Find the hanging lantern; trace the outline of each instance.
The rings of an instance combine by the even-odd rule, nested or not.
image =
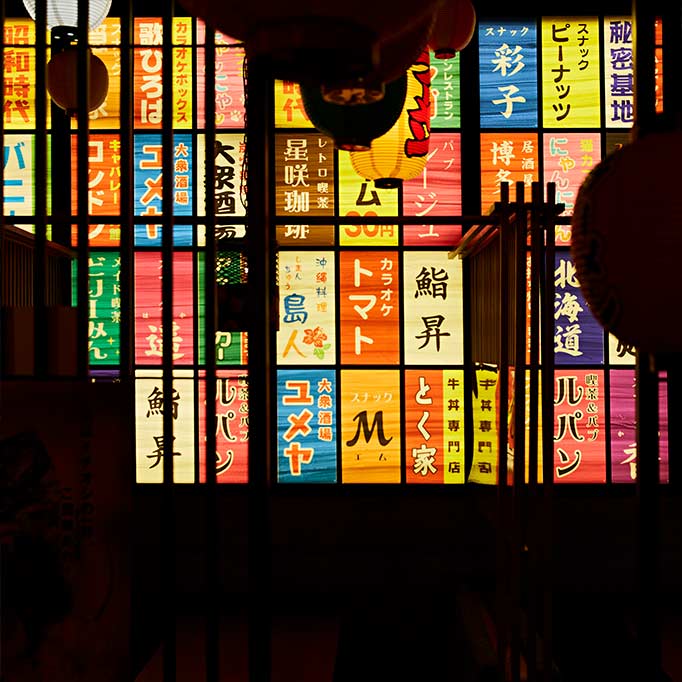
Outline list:
[[[69,116],[73,116],[77,113],[78,105],[78,50],[75,45],[53,55],[47,65],[46,78],[47,89],[54,102],[60,107],[66,111]],[[88,48],[89,66],[88,111],[92,112],[102,105],[108,93],[108,72],[103,61]]]
[[[476,25],[476,15],[475,10],[470,0],[446,0],[438,9],[435,16],[435,22],[428,42],[431,49],[437,59],[450,59],[467,46],[473,37]]]
[[[393,81],[401,77],[418,58],[427,45],[428,38],[434,24],[435,14],[426,16],[402,33],[388,37],[377,44],[378,64],[368,75],[348,82],[338,81],[323,81],[321,85],[322,97],[329,102],[351,105],[358,103],[369,103],[379,101],[384,95],[385,83]]]
[[[430,67],[429,52],[425,50],[407,72],[407,91],[404,108],[397,121],[388,133],[374,140],[369,151],[350,153],[351,163],[356,173],[367,180],[373,179],[376,187],[383,188],[394,188],[400,185],[402,181],[418,177],[424,169],[429,149],[430,127]]]
[[[590,172],[579,190],[572,220],[572,254],[581,288],[593,314],[602,325],[622,342],[649,352],[678,352],[682,350],[682,320],[673,307],[680,290],[679,275],[682,250],[682,196],[679,189],[678,172],[679,159],[682,154],[682,131],[651,133],[624,146],[608,156]]]
[[[62,26],[77,27],[78,23],[78,0],[47,0],[47,25],[48,29]],[[91,31],[99,26],[107,16],[111,5],[111,0],[89,0],[88,7],[88,27]],[[36,20],[36,0],[23,0],[24,4],[32,19]]]
[[[443,0],[424,0],[416,4],[413,0],[345,0],[333,3],[320,0],[260,0],[256,2],[230,3],[211,0],[182,0],[182,4],[189,13],[202,19],[211,26],[234,38],[244,41],[247,58],[266,57],[273,76],[278,79],[315,84],[348,82],[368,76],[381,65],[381,44],[387,39],[406,35],[414,26],[432,18]]]
[[[333,137],[336,148],[347,151],[365,151],[370,149],[372,141],[389,131],[403,111],[407,88],[407,77],[404,73],[400,78],[386,85],[384,97],[378,101],[367,104],[360,104],[352,106],[329,103],[323,97],[319,86],[311,86],[301,83],[301,91],[304,108],[310,120],[319,131]]]

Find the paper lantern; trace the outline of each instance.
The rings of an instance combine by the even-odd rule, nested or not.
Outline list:
[[[437,59],[450,59],[467,46],[473,37],[476,25],[476,15],[475,10],[470,0],[446,0],[438,9],[435,16],[435,22],[429,38],[429,45]]]
[[[427,42],[435,20],[435,14],[426,16],[421,20],[410,27],[404,32],[381,40],[376,47],[378,56],[377,65],[368,75],[349,81],[338,80],[333,82],[323,81],[321,85],[322,96],[326,101],[341,104],[371,103],[380,100],[384,95],[385,84],[396,80],[401,77],[427,47]]]
[[[580,286],[591,310],[601,324],[623,342],[650,352],[676,352],[682,350],[682,320],[675,306],[681,289],[679,272],[682,264],[682,194],[679,189],[679,160],[682,154],[682,132],[657,132],[638,139],[609,155],[590,172],[579,191],[572,220],[572,253]]]
[[[404,108],[397,121],[388,133],[374,140],[369,151],[350,153],[351,163],[356,173],[367,180],[372,179],[378,188],[393,188],[399,186],[402,181],[418,177],[424,169],[429,149],[430,127],[430,67],[429,52],[425,50],[407,72],[407,91]]]
[[[47,65],[46,80],[47,89],[54,102],[72,116],[77,113],[78,105],[78,49],[75,45],[54,54]],[[88,111],[94,111],[104,102],[108,91],[108,72],[103,61],[88,48],[89,68]]]
[[[77,27],[78,23],[78,0],[47,0],[47,27],[50,29],[61,26]],[[89,30],[93,30],[102,23],[107,16],[111,5],[111,0],[89,0],[88,7],[88,24]],[[36,17],[36,0],[23,0],[25,7],[34,21]]]
[[[408,0],[345,0],[333,3],[320,0],[259,0],[255,2],[231,3],[208,0],[183,0],[182,4],[189,13],[203,19],[211,26],[234,38],[244,41],[247,58],[267,57],[273,76],[278,79],[321,84],[345,82],[368,76],[381,66],[381,45],[385,40],[402,37],[416,25],[434,17],[436,9],[443,0],[424,0],[418,3]]]
[[[319,86],[301,85],[301,92],[305,110],[310,120],[317,129],[333,138],[336,147],[341,150],[356,151],[369,150],[373,140],[388,132],[395,123],[403,110],[407,88],[407,77],[404,73],[400,78],[386,85],[384,97],[378,101],[366,104],[348,105],[329,103],[323,97]]]

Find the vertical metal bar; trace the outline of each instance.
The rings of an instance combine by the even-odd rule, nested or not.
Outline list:
[[[165,4],[162,19],[162,80],[165,85],[162,98],[162,265],[162,390],[164,399],[163,420],[163,464],[162,533],[164,585],[166,612],[164,622],[162,659],[163,663],[163,682],[175,682],[176,676],[176,537],[176,513],[174,479],[174,431],[172,403],[174,389],[173,380],[173,299],[174,289],[173,236],[174,231],[173,208],[173,158],[174,154],[172,86],[173,80],[173,31],[174,1]]]
[[[135,406],[134,349],[134,182],[134,167],[133,62],[133,0],[124,0],[121,5],[120,16],[120,84],[120,179],[129,178],[129,182],[121,182],[120,195],[120,286],[121,308],[120,335],[120,375],[128,405]],[[130,441],[130,454],[127,458],[129,469],[129,480],[133,486],[133,499],[137,477],[136,466],[136,455],[135,418],[133,413],[133,424]],[[130,543],[130,554],[131,572],[135,561],[135,543]],[[135,633],[131,627],[130,650],[135,651]],[[131,593],[130,613],[134,614],[134,597]]]
[[[539,265],[542,255],[542,245],[543,237],[540,227],[540,218],[543,208],[543,198],[542,185],[538,182],[533,182],[531,191],[532,195],[530,230],[531,248],[530,277],[530,333],[529,358],[529,388],[528,397],[529,409],[528,432],[528,489],[527,537],[528,557],[527,591],[528,597],[528,656],[528,681],[533,682],[538,679],[536,635],[539,623],[538,614],[539,605],[538,592],[539,587],[538,526],[539,520],[536,513],[538,485],[538,436],[539,422],[538,418],[539,400],[539,337],[540,331],[539,308]]]
[[[36,140],[34,185],[35,189],[35,235],[33,261],[34,348],[34,372],[36,377],[45,377],[47,373],[47,346],[48,336],[46,299],[47,237],[47,195],[48,179],[47,156],[47,138],[46,65],[47,7],[46,0],[38,0],[36,4],[36,88],[35,92],[36,120]]]
[[[548,183],[543,223],[545,239],[545,252],[540,274],[541,283],[541,359],[542,363],[541,382],[542,448],[543,458],[542,463],[543,479],[541,517],[542,556],[541,563],[544,568],[542,573],[543,585],[543,611],[542,640],[544,669],[543,682],[553,682],[553,652],[552,629],[553,607],[552,601],[553,587],[552,583],[553,569],[553,507],[552,500],[554,481],[554,307],[555,281],[555,232],[554,217],[556,213],[556,183]]]
[[[657,614],[658,544],[658,393],[655,357],[638,349],[636,364],[637,463],[637,619],[639,649],[640,679],[656,679],[659,675],[661,659],[660,627]],[[643,130],[652,128],[655,118],[655,81],[654,77],[655,19],[652,3],[641,0],[633,0],[634,32],[633,40],[635,73],[635,105],[636,119]],[[664,63],[664,71],[671,66]]]
[[[521,630],[522,618],[522,589],[523,571],[522,562],[524,546],[525,458],[525,383],[526,345],[526,253],[527,225],[523,182],[516,182],[515,220],[514,225],[515,232],[514,295],[514,334],[515,338],[514,361],[514,434],[513,487],[511,572],[512,594],[511,604],[512,614],[511,643],[511,674],[512,682],[520,682],[520,676],[522,636]]]
[[[121,62],[120,77],[121,81],[120,96],[120,152],[121,178],[128,178],[127,182],[121,182],[120,194],[121,198],[120,231],[121,284],[120,361],[121,379],[132,381],[134,374],[134,223],[134,161],[133,146],[134,142],[133,89],[133,9],[132,0],[126,0],[121,9],[121,41],[120,50]]]
[[[6,223],[5,216],[5,199],[4,184],[5,174],[4,170],[5,166],[4,159],[0,164],[0,288],[0,351],[2,347],[6,321],[5,314],[5,297],[7,293],[5,289],[5,277],[4,272],[8,261],[5,249],[5,227]],[[0,29],[2,33],[2,42],[0,46],[0,92],[5,92],[5,80],[4,76],[6,43],[5,36],[5,0],[0,0]],[[5,143],[5,116],[3,111],[3,116],[0,122],[0,149],[4,156]],[[0,354],[0,382],[5,374],[5,359]],[[0,392],[0,411],[2,408],[1,399],[2,397]],[[0,383],[0,391],[2,387]]]
[[[659,513],[658,382],[655,355],[638,350],[636,364],[637,461],[637,584],[638,606],[638,639],[640,647],[640,679],[658,679],[661,663],[661,637],[658,611]]]
[[[248,62],[247,83],[247,121],[249,180],[247,191],[248,205],[247,250],[249,289],[253,297],[253,315],[249,317],[248,338],[249,413],[259,421],[258,428],[251,428],[249,438],[248,534],[249,593],[248,598],[249,640],[249,682],[269,682],[271,675],[271,530],[269,489],[272,421],[271,382],[273,362],[273,346],[271,337],[273,301],[273,267],[271,173],[270,163],[271,131],[269,115],[273,108],[273,82],[266,57],[254,58]]]
[[[86,380],[88,375],[89,352],[88,346],[89,298],[89,204],[88,198],[89,116],[88,106],[89,98],[90,56],[88,34],[89,0],[79,0],[77,38],[78,42],[77,65],[78,88],[77,94],[77,220],[78,247],[77,288],[77,338],[76,342],[77,376],[80,380]],[[53,169],[56,174],[60,174],[61,169]],[[71,221],[68,224],[70,230]]]
[[[219,682],[220,585],[219,517],[217,505],[216,432],[214,426],[216,415],[216,274],[215,203],[215,91],[215,55],[215,30],[206,23],[205,34],[205,137],[206,243],[204,275],[205,301],[205,341],[206,449],[205,463],[206,467],[206,549],[205,553],[206,569],[206,584],[205,605],[206,625],[205,646],[206,682]]]
[[[509,402],[509,310],[508,302],[509,288],[509,248],[511,227],[510,222],[509,183],[501,183],[500,187],[501,193],[499,215],[500,219],[499,234],[499,296],[500,302],[498,378],[499,387],[498,474],[497,501],[497,545],[496,550],[497,562],[496,571],[497,631],[498,653],[498,682],[506,682],[506,658],[509,642],[508,631],[509,623],[508,604],[509,588],[508,577],[509,555],[509,498],[507,454],[508,446],[508,426],[507,413]]]

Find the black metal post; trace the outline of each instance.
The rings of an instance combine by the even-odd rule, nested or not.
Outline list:
[[[258,428],[250,429],[249,440],[248,527],[248,554],[249,592],[248,596],[249,642],[249,682],[269,682],[271,675],[271,528],[269,487],[270,477],[272,418],[271,384],[273,362],[272,325],[274,281],[274,258],[270,161],[271,133],[269,116],[273,109],[273,83],[266,58],[255,58],[248,62],[246,103],[249,176],[247,193],[248,205],[247,247],[248,285],[252,295],[253,313],[249,318],[248,341],[249,410],[253,424],[258,419]]]

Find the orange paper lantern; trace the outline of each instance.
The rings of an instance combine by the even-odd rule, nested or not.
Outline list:
[[[54,102],[72,116],[77,113],[78,103],[78,51],[75,45],[55,54],[47,64],[46,81],[47,89]],[[103,61],[88,49],[89,67],[88,112],[94,111],[103,103],[106,98],[108,90],[108,72]]]
[[[356,173],[367,180],[372,179],[377,187],[390,188],[399,186],[402,181],[418,177],[424,169],[429,149],[430,127],[430,65],[429,52],[425,50],[407,72],[407,92],[402,113],[390,131],[372,142],[370,151],[350,152],[352,166]]]
[[[446,0],[438,9],[435,16],[435,22],[429,40],[429,45],[437,59],[450,59],[467,46],[473,37],[476,25],[476,15],[475,10],[470,0]]]
[[[403,38],[419,24],[432,21],[436,10],[443,0],[423,0],[417,3],[412,0],[345,0],[333,3],[320,0],[259,0],[255,2],[235,3],[217,2],[213,0],[183,0],[182,4],[188,11],[229,36],[244,41],[247,58],[267,57],[274,78],[312,84],[341,83],[367,77],[382,67],[382,47],[386,41]]]
[[[682,132],[651,133],[624,146],[608,156],[591,171],[579,191],[572,220],[572,254],[581,288],[593,314],[602,325],[622,342],[649,352],[676,352],[682,350],[682,322],[671,306],[681,288],[679,277],[682,249],[682,198],[677,177],[680,156],[682,152]]]

